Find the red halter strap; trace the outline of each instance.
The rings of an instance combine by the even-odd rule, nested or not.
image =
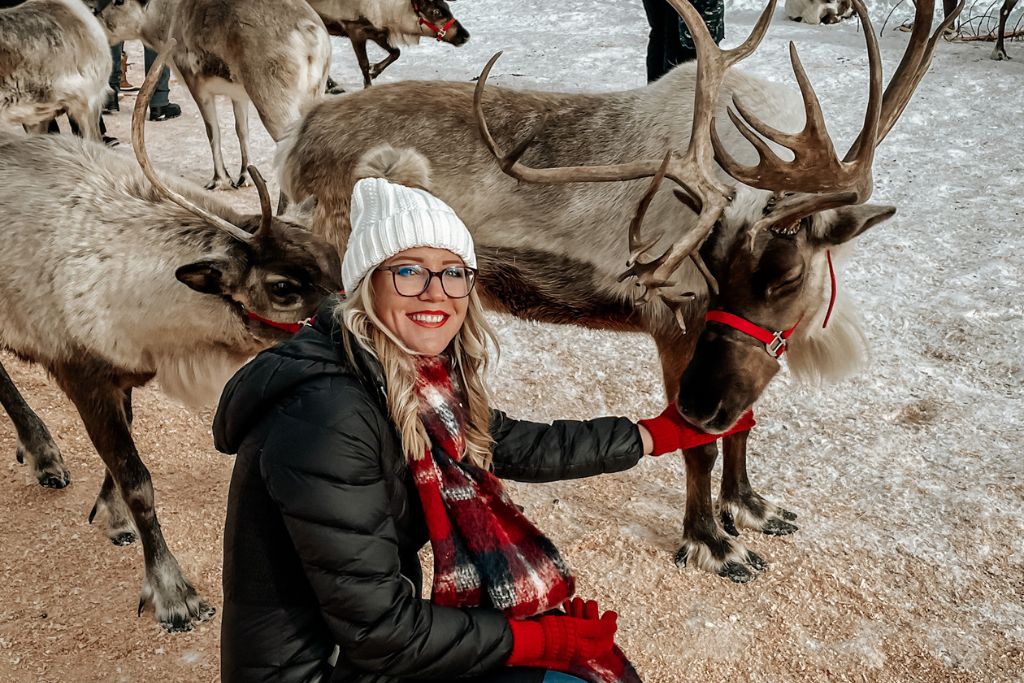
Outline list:
[[[456,21],[454,17],[450,18],[442,28],[440,28],[421,15],[421,11],[418,4],[414,2],[412,6],[419,20],[419,24],[426,27],[435,33],[436,40],[440,42],[445,38],[447,32]]]
[[[781,357],[786,351],[788,338],[793,334],[800,321],[795,324],[787,330],[773,331],[755,324],[741,317],[723,310],[708,310],[705,320],[709,322],[716,322],[736,329],[760,341],[765,345],[766,351],[776,359]],[[830,252],[826,249],[826,255],[829,268],[830,280],[830,300],[822,327],[826,328],[834,307],[837,291],[836,280]]]
[[[290,323],[284,323],[271,320],[263,317],[251,311],[245,311],[246,318],[266,326],[281,330],[293,334],[297,332],[304,326],[311,325],[315,322],[315,316],[306,319],[301,321]]]
[[[741,317],[723,310],[709,310],[706,315],[706,321],[719,323],[736,329],[764,343],[767,352],[775,358],[781,357],[786,349],[788,339],[796,328],[799,322],[787,330],[779,331],[772,331],[751,322]]]

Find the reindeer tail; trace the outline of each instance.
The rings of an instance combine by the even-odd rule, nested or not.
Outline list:
[[[424,155],[412,148],[396,148],[385,143],[369,150],[361,156],[354,170],[353,181],[365,178],[379,177],[398,184],[430,191],[430,163]]]

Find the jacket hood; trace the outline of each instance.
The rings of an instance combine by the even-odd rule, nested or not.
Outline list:
[[[235,454],[244,438],[268,411],[303,383],[327,375],[342,376],[351,374],[370,386],[383,384],[378,364],[368,354],[357,351],[358,369],[353,368],[344,350],[343,337],[347,332],[334,316],[334,310],[338,303],[337,296],[330,296],[323,302],[317,311],[313,324],[303,328],[290,339],[262,352],[239,370],[227,383],[219,401],[213,424],[214,444],[218,451],[228,454]]]

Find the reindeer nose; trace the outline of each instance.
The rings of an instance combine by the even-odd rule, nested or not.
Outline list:
[[[470,34],[457,20],[452,28],[455,32],[454,37],[450,40],[451,44],[457,47],[462,45],[469,41],[470,37]]]

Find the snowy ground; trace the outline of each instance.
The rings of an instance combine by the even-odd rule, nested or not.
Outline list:
[[[620,612],[620,642],[648,681],[1016,681],[1024,670],[1024,389],[1024,211],[1021,131],[1024,43],[1008,43],[1014,62],[989,61],[990,43],[944,44],[912,103],[876,156],[874,201],[898,206],[896,217],[862,237],[840,285],[859,300],[874,353],[870,366],[845,383],[824,387],[797,386],[782,372],[758,404],[761,424],[752,438],[751,477],[760,492],[800,514],[798,534],[780,539],[744,534],[743,540],[770,562],[770,570],[751,584],[739,585],[670,562],[679,539],[685,478],[681,459],[650,459],[631,472],[581,482],[515,487],[514,494],[578,569],[580,592]],[[133,612],[142,575],[141,548],[116,549],[84,522],[103,472],[71,406],[43,374],[3,355],[3,362],[54,432],[73,471],[74,484],[62,493],[38,488],[11,456],[2,469],[0,527],[0,678],[7,680],[216,680],[218,619],[189,634],[169,636]],[[494,50],[506,50],[491,80],[512,87],[567,90],[619,90],[643,85],[646,26],[640,0],[618,2],[473,0],[453,6],[474,37],[460,50],[430,42],[408,49],[381,79],[471,79]],[[500,408],[533,420],[621,413],[636,418],[656,414],[663,403],[654,345],[644,337],[497,319],[504,355],[492,382]],[[208,598],[220,603],[220,534],[231,460],[212,451],[209,411],[189,414],[151,389],[138,392],[135,435],[154,476],[162,526],[185,571]],[[785,43],[797,40],[839,147],[855,133],[863,108],[867,63],[857,26],[813,27],[782,20],[781,9],[760,50],[741,67],[766,77],[792,82]],[[149,147],[159,167],[202,184],[212,169],[200,118],[189,96],[175,83],[173,97],[186,111],[178,120],[148,126]],[[334,73],[346,87],[358,88],[358,70],[346,40],[336,42]],[[739,43],[755,20],[751,0],[739,0],[745,9],[729,10],[727,44]],[[887,30],[880,41],[888,74],[897,62],[908,35]],[[253,116],[255,162],[269,170],[274,148]],[[0,453],[14,454],[14,429],[0,419]],[[112,132],[127,141],[128,113],[108,118]],[[254,190],[222,195],[256,210]],[[140,80],[141,55],[132,48],[133,80]],[[228,117],[221,121],[227,142],[234,138]],[[889,4],[874,7],[879,26]],[[227,158],[238,159],[234,144],[225,145]]]

